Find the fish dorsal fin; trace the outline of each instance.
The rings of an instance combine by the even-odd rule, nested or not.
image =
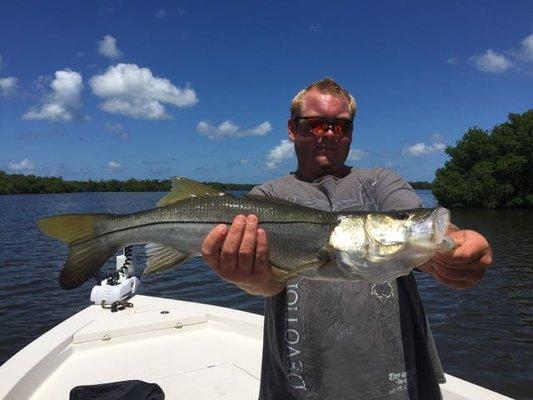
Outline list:
[[[193,197],[210,196],[222,196],[228,194],[201,183],[193,180],[181,177],[176,177],[171,180],[172,187],[169,193],[159,200],[157,207],[165,206],[166,205],[176,203],[185,199]]]
[[[167,247],[163,245],[155,243],[148,243],[145,247],[146,254],[148,258],[146,267],[143,274],[149,274],[163,271],[168,269],[187,260],[190,256],[187,254],[171,247]]]

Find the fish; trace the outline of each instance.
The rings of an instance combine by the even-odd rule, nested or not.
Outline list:
[[[118,251],[125,246],[145,243],[147,262],[143,274],[165,271],[201,254],[202,241],[216,224],[230,224],[235,216],[254,214],[258,217],[260,227],[266,231],[269,245],[269,260],[275,280],[284,281],[299,275],[313,279],[362,281],[381,283],[409,273],[416,267],[427,261],[439,250],[448,250],[454,247],[454,240],[445,236],[450,220],[450,212],[442,207],[382,212],[339,212],[319,210],[283,200],[264,196],[252,195],[237,197],[184,177],[173,178],[171,191],[158,202],[155,208],[130,214],[65,214],[46,217],[38,220],[37,225],[44,234],[68,245],[68,255],[59,276],[59,283],[65,289],[76,288],[88,280]]]

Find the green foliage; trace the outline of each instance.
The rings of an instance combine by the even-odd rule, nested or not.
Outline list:
[[[450,158],[441,169],[436,171],[436,178],[433,183],[433,192],[440,204],[449,207],[480,208],[494,208],[533,207],[533,108],[522,114],[509,114],[507,122],[496,126],[489,132],[483,130],[476,127],[468,130],[455,146],[449,146],[446,151]]]
[[[130,179],[126,181],[113,180],[105,181],[66,181],[59,177],[39,177],[32,175],[24,175],[18,174],[10,175],[0,170],[0,194],[45,193],[99,192],[133,192],[156,191],[170,191],[170,180],[142,180]],[[218,190],[226,191],[231,190],[249,190],[256,185],[247,184],[243,184],[208,182],[208,185],[214,187]]]
[[[97,192],[135,192],[158,191],[169,191],[171,186],[170,180],[142,180],[130,179],[126,181],[111,180],[107,181],[66,181],[59,177],[37,177],[33,175],[8,174],[0,170],[0,194],[47,193]],[[249,191],[257,184],[222,183],[218,182],[203,182],[207,185],[221,191],[229,191],[238,190]],[[409,182],[414,189],[431,189],[431,183],[423,181]]]
[[[409,182],[410,186],[414,189],[416,190],[419,189],[430,189],[432,188],[432,184],[430,182],[424,181],[415,181],[413,182]]]

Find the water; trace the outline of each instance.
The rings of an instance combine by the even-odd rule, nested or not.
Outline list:
[[[518,399],[533,399],[533,279],[533,210],[456,210],[452,212],[454,223],[461,227],[468,227],[482,232],[492,244],[495,262],[483,281],[475,288],[465,292],[447,289],[425,274],[417,274],[418,283],[444,368],[451,374]],[[0,269],[2,273],[0,281],[0,365],[27,344],[60,322],[88,305],[92,281],[75,290],[63,291],[57,283],[58,272],[66,254],[65,247],[43,236],[37,229],[35,223],[38,218],[53,214],[72,212],[132,212],[152,207],[162,195],[161,193],[78,193],[62,194],[0,196]],[[250,296],[218,278],[201,260],[195,260],[167,273],[143,277],[142,294],[214,304],[263,314],[263,298]],[[418,191],[427,207],[436,202],[429,191]],[[144,256],[142,248],[135,248],[135,261],[142,263]],[[113,261],[105,265],[110,271],[113,267]]]

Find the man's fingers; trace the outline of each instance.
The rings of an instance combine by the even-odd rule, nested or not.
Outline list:
[[[246,223],[238,255],[238,265],[239,275],[251,275],[253,271],[253,266],[255,254],[258,220],[255,215],[249,215],[246,219]]]
[[[246,224],[246,218],[242,215],[237,215],[234,219],[225,239],[220,256],[220,267],[222,275],[231,276],[236,269],[238,261],[238,253],[243,236]]]
[[[220,250],[224,242],[226,236],[227,230],[227,226],[222,224],[217,226],[209,232],[202,245],[202,255],[206,263],[212,268],[217,271],[220,269],[219,259],[220,257]]]
[[[206,263],[212,267],[223,279],[243,287],[254,287],[266,284],[272,279],[272,273],[269,265],[268,252],[268,244],[266,234],[263,229],[258,229],[258,219],[254,214],[247,217],[240,215],[235,217],[232,224],[229,228],[224,225],[219,225],[208,234],[202,246],[202,254]]]
[[[461,280],[460,281],[449,279],[442,275],[440,275],[435,269],[434,274],[435,278],[444,285],[454,289],[468,289],[472,288],[475,284],[476,283],[472,282]]]
[[[438,275],[452,281],[466,281],[474,283],[478,281],[485,273],[485,269],[474,268],[470,268],[458,269],[449,267],[444,265],[434,264],[433,269]]]
[[[464,257],[460,255],[456,257],[444,257],[440,254],[436,254],[432,260],[440,265],[444,265],[450,268],[459,270],[474,269],[479,269],[486,270],[492,263],[492,253],[490,249],[487,249],[486,253],[482,254],[480,258],[475,258],[478,257],[477,253],[473,255],[465,255]]]
[[[487,266],[492,262],[490,246],[484,237],[473,231],[459,231],[448,234],[456,243],[457,247],[450,251],[444,252],[439,252],[435,255],[435,259],[450,262],[454,264],[465,264],[480,260],[484,258],[483,262],[488,262]]]
[[[264,274],[270,272],[269,265],[268,252],[268,242],[266,232],[262,229],[257,229],[257,236],[255,254],[254,273],[259,275]]]

